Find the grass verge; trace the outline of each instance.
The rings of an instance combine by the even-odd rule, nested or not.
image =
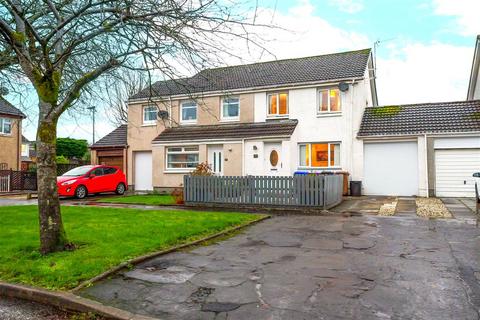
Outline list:
[[[177,205],[174,197],[170,195],[130,195],[128,196],[124,196],[112,197],[98,200],[98,202],[107,203],[132,204],[147,205]]]
[[[61,252],[43,256],[38,251],[39,242],[37,206],[12,206],[0,208],[0,280],[5,281],[62,290],[74,288],[81,282],[108,270],[126,260],[142,255],[199,239],[219,232],[228,228],[258,219],[260,215],[236,213],[186,211],[169,210],[161,211],[153,211],[130,209],[62,206],[62,214],[68,238],[79,247],[75,251]]]

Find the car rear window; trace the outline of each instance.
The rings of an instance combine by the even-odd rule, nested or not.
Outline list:
[[[104,168],[104,174],[114,174],[117,170],[118,169],[112,168],[108,167],[110,168]]]

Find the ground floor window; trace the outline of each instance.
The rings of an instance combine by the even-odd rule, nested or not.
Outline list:
[[[340,143],[306,143],[299,145],[299,166],[309,168],[323,168],[340,167]]]
[[[177,147],[166,147],[166,164],[167,169],[184,169],[195,168],[199,163],[199,146],[181,146]]]

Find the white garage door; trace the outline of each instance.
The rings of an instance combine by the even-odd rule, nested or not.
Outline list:
[[[418,194],[418,169],[417,142],[383,142],[381,143],[364,143],[364,193],[368,195],[389,195],[410,196]]]
[[[480,171],[480,149],[449,149],[447,150],[435,150],[435,157],[436,181],[435,191],[437,197],[474,197],[475,194],[472,173]]]
[[[152,152],[135,152],[135,158],[134,162],[135,168],[135,190],[148,191],[153,190],[152,179]]]

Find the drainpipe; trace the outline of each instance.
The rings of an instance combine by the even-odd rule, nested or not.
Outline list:
[[[245,149],[245,138],[243,138],[242,141],[242,176],[245,176],[245,162],[246,158]]]
[[[172,99],[170,95],[169,100],[169,125],[171,129],[172,126]]]
[[[426,160],[425,162],[426,178],[426,197],[429,198],[429,181],[428,164],[428,159],[429,161],[428,152],[428,146],[427,139],[427,135],[425,132],[424,136],[425,142],[425,146],[424,148]]]

